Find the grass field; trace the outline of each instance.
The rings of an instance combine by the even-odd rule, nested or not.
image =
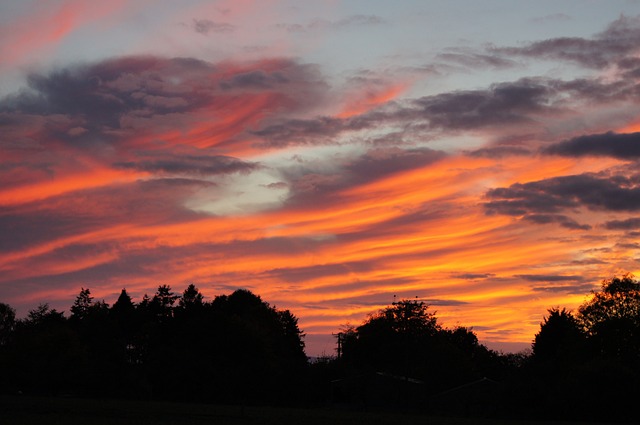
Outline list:
[[[22,396],[0,396],[0,425],[145,425],[149,424],[172,425],[300,425],[393,425],[397,424],[408,425],[497,425],[572,424],[568,422],[548,422],[501,420],[493,420],[470,418],[447,418],[389,412],[365,412],[332,408],[310,408],[306,409],[228,406],[164,402],[97,400],[66,398],[42,398]]]

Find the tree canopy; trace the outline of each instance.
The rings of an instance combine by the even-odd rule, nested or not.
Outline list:
[[[294,384],[308,364],[304,349],[304,334],[298,327],[298,320],[290,311],[276,309],[248,290],[238,290],[228,296],[219,296],[207,303],[195,285],[189,285],[181,296],[174,293],[169,285],[160,285],[152,298],[146,297],[137,305],[124,288],[111,308],[105,301],[94,301],[89,289],[82,288],[71,307],[69,318],[44,303],[31,310],[26,319],[15,321],[15,313],[7,304],[0,304],[0,359],[5,366],[0,389],[12,388],[31,393],[145,397],[180,399],[215,400],[228,402],[287,399],[296,392]]]
[[[628,274],[621,277],[615,277],[601,282],[601,290],[597,292],[592,292],[591,298],[578,308],[577,319],[592,342],[603,355],[616,357],[621,356],[640,359],[640,285],[632,275]]]
[[[532,345],[533,352],[532,363],[524,370],[530,373],[523,381],[531,391],[545,397],[547,401],[539,406],[539,412],[545,413],[550,417],[584,417],[604,419],[618,418],[627,420],[636,417],[627,407],[635,404],[635,395],[640,387],[640,300],[640,285],[630,274],[601,281],[601,290],[591,292],[590,297],[573,313],[565,309],[554,308],[549,310],[549,314],[543,321]],[[609,407],[622,406],[613,410]],[[583,416],[587,410],[589,415]]]
[[[374,370],[427,381],[431,384],[430,391],[438,391],[482,377],[487,359],[491,356],[489,350],[478,342],[477,336],[470,330],[463,327],[448,329],[439,324],[434,311],[430,311],[427,304],[418,300],[401,300],[379,311],[370,317],[360,326],[347,328],[341,335],[344,361],[354,369],[363,370]]]
[[[543,361],[568,361],[579,352],[585,335],[578,321],[569,311],[564,308],[561,309],[556,307],[548,310],[549,315],[545,317],[539,332],[535,336],[532,346],[533,355],[537,359]]]

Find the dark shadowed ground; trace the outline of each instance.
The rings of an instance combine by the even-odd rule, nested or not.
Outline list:
[[[351,425],[355,424],[376,425],[398,424],[409,425],[465,425],[469,424],[490,425],[579,424],[580,422],[501,420],[494,420],[471,418],[445,418],[389,412],[369,412],[345,410],[334,408],[310,408],[306,409],[228,406],[161,402],[98,400],[67,398],[41,398],[21,396],[0,396],[0,425],[141,425],[145,424],[170,425],[197,425],[212,424],[247,425],[251,424],[262,425]]]

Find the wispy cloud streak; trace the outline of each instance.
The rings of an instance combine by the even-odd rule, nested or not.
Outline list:
[[[640,141],[635,125],[640,114],[636,52],[640,21],[624,16],[593,37],[542,40],[517,47],[449,48],[432,56],[434,63],[503,71],[519,68],[522,58],[573,62],[584,72],[571,78],[520,75],[472,88],[419,92],[419,76],[385,70],[350,71],[341,79],[305,60],[277,57],[243,60],[131,55],[57,66],[51,70],[31,70],[26,86],[0,99],[0,234],[0,286],[4,299],[24,311],[45,298],[64,310],[80,287],[90,287],[94,295],[111,301],[124,285],[137,298],[160,282],[179,287],[194,281],[209,297],[238,286],[252,289],[274,304],[294,310],[309,335],[329,334],[347,322],[356,323],[396,296],[429,300],[446,323],[474,326],[483,341],[529,343],[546,309],[557,304],[575,307],[599,280],[619,271],[638,271],[639,247],[628,240],[639,229],[640,179],[637,169]],[[392,25],[388,19],[369,14],[307,21],[300,31],[348,32],[363,27]],[[227,24],[198,17],[189,26],[192,37],[246,31],[237,21]],[[282,26],[272,31],[296,32],[295,28]]]

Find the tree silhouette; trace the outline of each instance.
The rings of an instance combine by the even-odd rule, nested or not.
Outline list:
[[[135,306],[131,298],[127,292],[125,288],[123,288],[118,298],[111,308],[112,313],[117,316],[127,317],[132,315],[135,310]]]
[[[27,320],[22,323],[30,327],[38,326],[42,326],[55,323],[65,323],[64,312],[59,312],[55,309],[51,309],[48,303],[40,303],[36,308],[29,311],[28,313]]]
[[[539,361],[551,361],[561,363],[565,363],[574,359],[583,349],[586,336],[582,330],[577,320],[567,309],[552,308],[548,310],[549,315],[544,320],[541,324],[540,330],[535,336],[532,348],[534,358]]]
[[[434,393],[483,377],[492,360],[492,353],[478,342],[477,337],[467,328],[459,327],[452,330],[444,328],[438,323],[435,313],[430,311],[426,303],[416,300],[401,300],[369,317],[363,324],[357,327],[350,327],[341,332],[342,358],[347,374],[356,375],[366,373],[388,373],[406,379],[414,378],[430,383],[424,391]]]
[[[216,331],[219,343],[215,354],[219,362],[228,366],[213,371],[218,381],[226,383],[226,395],[236,399],[288,400],[299,394],[294,385],[307,362],[303,349],[302,333],[297,326],[297,319],[289,313],[282,313],[248,290],[237,290],[230,295],[216,297],[211,304],[211,315],[217,319]]]
[[[179,296],[173,293],[169,285],[160,285],[151,300],[150,307],[153,312],[160,318],[165,319],[171,318],[173,315],[173,307]]]
[[[6,391],[10,388],[11,378],[10,373],[2,371],[2,365],[7,365],[10,361],[9,354],[10,344],[13,338],[16,324],[15,311],[12,307],[4,303],[0,303],[0,391]]]
[[[305,345],[304,340],[305,335],[302,330],[299,329],[298,324],[298,318],[288,310],[282,310],[277,312],[278,313],[278,317],[281,327],[282,336],[285,343],[282,347],[285,347],[292,357],[297,358],[298,361],[302,360],[306,361],[306,356],[304,352]]]
[[[422,302],[407,300],[403,300],[374,314],[360,326],[356,328],[347,329],[343,338],[343,359],[348,363],[371,370],[380,370],[404,376],[420,374],[417,369],[422,368],[427,360],[431,355],[431,348],[435,342],[433,338],[440,329],[434,314],[428,311],[428,306]]]
[[[204,298],[198,289],[194,284],[189,284],[179,301],[179,307],[184,310],[186,310],[202,308],[204,304]]]
[[[29,312],[26,319],[19,321],[16,325],[15,334],[8,355],[11,366],[8,371],[11,375],[10,379],[14,387],[29,392],[39,394],[57,394],[74,392],[82,378],[82,372],[86,363],[86,352],[78,335],[69,324],[63,313],[51,308],[45,302]]]
[[[8,342],[15,327],[15,310],[8,305],[9,304],[0,303],[0,347],[6,346]]]
[[[71,318],[74,320],[83,320],[89,313],[93,303],[93,298],[90,294],[90,290],[88,289],[81,288],[81,290],[70,309],[71,313]]]
[[[629,275],[603,280],[600,291],[592,291],[590,299],[580,306],[574,315],[565,309],[551,308],[532,344],[533,354],[531,361],[523,365],[515,386],[511,390],[512,402],[524,404],[521,400],[536,400],[536,405],[527,407],[537,415],[548,418],[625,420],[634,419],[637,415],[629,406],[635,405],[635,395],[640,386],[640,285]]]
[[[114,342],[120,367],[130,369],[130,365],[137,365],[142,361],[143,347],[140,338],[140,334],[142,319],[136,310],[136,306],[124,287],[118,298],[111,308],[110,312],[111,326],[115,329]],[[132,374],[131,370],[127,371]]]
[[[598,292],[593,291],[591,299],[579,307],[577,318],[587,333],[589,338],[601,355],[613,357],[624,357],[630,359],[640,359],[640,283],[634,280],[632,275],[628,274],[621,277],[614,277],[601,283],[602,290]]]

